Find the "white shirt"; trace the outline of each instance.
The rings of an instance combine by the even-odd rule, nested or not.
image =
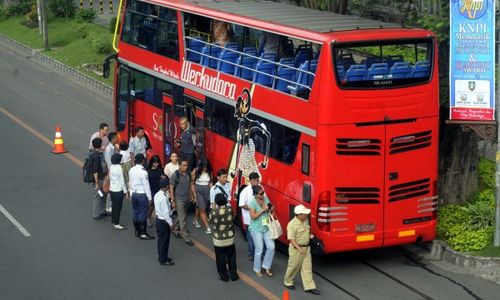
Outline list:
[[[170,197],[168,192],[165,192],[161,190],[155,194],[154,199],[155,211],[158,218],[159,219],[164,220],[171,226],[173,223],[171,217],[172,211],[170,203]]]
[[[121,163],[126,163],[131,161],[131,158],[130,153],[127,149],[126,151],[121,150],[119,153],[123,156],[122,157]]]
[[[248,184],[242,191],[239,197],[239,202],[238,207],[242,207],[246,205],[248,206],[251,201],[255,198],[253,194],[253,192],[252,185]],[[244,209],[240,210],[242,211],[243,223],[246,225],[250,225],[251,221],[250,213],[248,209]]]
[[[200,185],[205,186],[210,184],[211,180],[210,175],[209,177],[208,173],[202,173],[198,179],[195,182],[196,185]]]
[[[152,197],[148,178],[148,174],[142,165],[136,165],[130,169],[129,174],[129,184],[131,193],[145,193],[149,201],[152,201]]]
[[[108,144],[104,151],[104,159],[107,165],[108,169],[110,169],[111,165],[112,165],[111,160],[112,155],[115,153],[115,149],[113,144],[109,143],[111,144]]]
[[[228,206],[230,206],[230,202],[232,198],[231,195],[231,184],[228,182],[227,181],[225,185],[220,184],[222,183],[217,182],[210,190],[210,204],[215,203],[215,196],[220,193],[222,193],[222,192],[219,187],[223,187],[221,188],[226,192],[228,199],[227,207]]]
[[[133,153],[134,157],[137,154],[141,153],[144,155],[146,155],[146,146],[147,148],[146,138],[144,137],[140,139],[138,137],[134,137],[130,139],[129,146],[129,152]]]
[[[110,191],[113,192],[117,192],[122,191],[127,194],[127,188],[125,182],[123,171],[121,165],[117,164],[113,164],[115,165],[111,165],[109,174],[110,178]]]
[[[173,173],[179,169],[179,164],[175,164],[175,165],[171,162],[167,164],[164,169],[164,172],[167,176],[170,179]]]

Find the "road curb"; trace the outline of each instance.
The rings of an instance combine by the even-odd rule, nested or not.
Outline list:
[[[468,273],[500,284],[500,258],[496,257],[484,257],[474,256],[456,251],[450,248],[447,243],[441,240],[435,240],[432,242],[425,246],[430,253],[428,254],[428,258],[434,261],[443,261],[452,264],[461,268]]]
[[[69,76],[88,87],[108,95],[112,95],[114,91],[112,87],[93,78],[73,68],[68,66],[61,62],[44,54],[37,50],[26,46],[10,38],[0,34],[0,45],[5,47],[22,55],[33,59],[48,66],[53,70],[58,72],[64,75]]]

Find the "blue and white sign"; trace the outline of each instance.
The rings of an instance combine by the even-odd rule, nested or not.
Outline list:
[[[495,81],[495,0],[451,0],[450,5],[450,119],[457,120],[489,121],[494,120],[495,110]]]

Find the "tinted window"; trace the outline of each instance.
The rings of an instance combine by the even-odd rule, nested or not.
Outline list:
[[[334,45],[334,58],[336,74],[337,79],[341,87],[372,87],[381,88],[404,85],[429,81],[431,75],[433,62],[432,59],[432,40],[386,42],[356,43],[350,44]]]
[[[265,129],[269,132],[271,136],[269,156],[282,162],[288,164],[293,163],[297,150],[298,145],[300,138],[300,132],[269,120],[250,114],[249,119],[264,125]],[[205,113],[207,120],[207,125],[209,129],[225,137],[236,140],[236,133],[238,129],[238,122],[234,115],[235,110],[233,106],[225,104],[213,99],[207,99],[205,109]],[[263,154],[266,152],[267,137],[262,131],[254,130],[251,137],[253,140],[257,151]]]
[[[126,42],[131,44],[162,55],[168,57],[175,59],[179,59],[177,25],[177,15],[175,10],[139,1],[127,1],[127,9],[122,34],[122,41]]]

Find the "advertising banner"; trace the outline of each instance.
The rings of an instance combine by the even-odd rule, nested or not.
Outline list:
[[[495,114],[495,29],[495,0],[451,0],[450,5],[450,119],[468,121],[493,121]]]

